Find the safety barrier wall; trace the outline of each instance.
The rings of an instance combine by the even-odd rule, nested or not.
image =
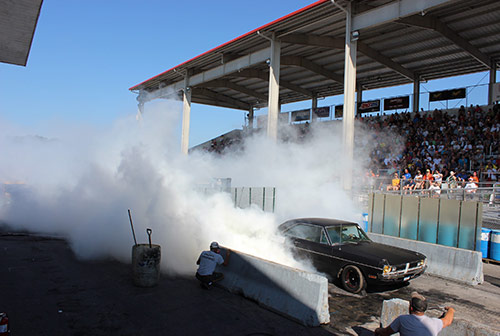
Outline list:
[[[498,336],[500,333],[500,329],[497,328],[499,327],[482,325],[475,322],[455,318],[450,326],[442,330],[439,334],[441,336]],[[381,326],[386,327],[397,317],[404,314],[408,314],[409,305],[409,301],[395,298],[397,299],[385,300],[383,302],[381,317]],[[433,317],[440,317],[438,316],[430,316]]]
[[[472,285],[482,284],[484,280],[483,269],[482,256],[481,252],[472,251],[464,249],[417,241],[408,239],[400,238],[368,232],[368,236],[375,242],[407,249],[423,253],[427,258],[427,268],[426,272],[434,275]]]
[[[276,187],[232,187],[225,185],[220,186],[218,185],[211,185],[209,186],[200,186],[196,188],[197,191],[206,195],[212,195],[210,194],[225,192],[230,193],[232,199],[235,207],[242,208],[248,208],[252,206],[255,206],[266,212],[274,212],[276,203]]]
[[[370,194],[369,207],[370,218],[368,231],[387,235],[471,250],[480,250],[481,242],[482,210],[483,204],[479,202],[458,200],[454,199],[424,198],[411,196],[374,193]]]
[[[218,266],[217,271],[224,273],[224,279],[219,283],[225,288],[232,292],[238,293],[257,302],[266,307],[308,326],[315,326],[328,323],[330,319],[328,301],[328,282],[326,278],[317,274],[306,272],[262,259],[240,252],[232,250],[229,263],[226,267]],[[224,248],[221,253],[225,256]]]
[[[234,206],[241,208],[247,208],[253,205],[258,207],[262,210],[268,212],[274,212],[275,208],[276,194],[276,187],[232,187],[231,190],[231,197],[234,202]]]

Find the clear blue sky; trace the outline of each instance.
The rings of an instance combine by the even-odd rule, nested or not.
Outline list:
[[[225,42],[313,2],[309,0],[273,1],[256,0],[252,1],[196,1],[186,2],[151,0],[145,1],[113,0],[44,0],[27,65],[23,67],[0,63],[0,119],[27,129],[35,129],[39,124],[59,120],[79,124],[94,124],[105,127],[121,116],[136,113],[136,96],[128,88]],[[194,145],[243,125],[244,112],[193,104],[192,112],[190,146]],[[486,83],[489,78],[482,73],[463,80],[449,80],[449,84],[425,84],[431,89],[436,89]],[[387,96],[411,92],[410,87],[378,92],[365,92],[364,99],[380,95]],[[330,98],[319,102],[320,106],[341,102],[341,98]],[[283,107],[283,111],[290,111],[306,104],[294,104]]]

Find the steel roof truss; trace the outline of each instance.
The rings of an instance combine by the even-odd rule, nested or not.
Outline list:
[[[383,6],[380,6],[374,9],[353,16],[351,30],[354,31],[379,25],[385,23],[391,22],[401,18],[419,13],[424,13],[429,10],[434,8],[452,2],[449,0],[398,0],[400,1],[395,1]]]
[[[265,72],[251,69],[245,69],[234,74],[234,76],[242,77],[247,78],[258,78],[265,81],[269,81],[269,74]],[[300,93],[308,97],[313,97],[314,93],[311,91],[306,89],[287,81],[280,78],[279,85],[284,88]]]
[[[467,52],[473,57],[481,63],[485,65],[486,67],[491,68],[491,60],[486,54],[482,53],[479,49],[463,38],[445,24],[436,18],[429,15],[425,16],[415,16],[417,15],[401,19],[399,22],[410,25],[433,30],[439,33]]]
[[[217,101],[219,101],[230,104],[233,108],[247,110],[250,108],[250,105],[244,102],[230,97],[216,92],[205,88],[200,88],[196,87],[192,89],[193,91],[193,95],[202,95],[208,97]]]
[[[223,87],[228,88],[233,90],[247,95],[258,99],[262,102],[267,102],[268,97],[264,94],[258,92],[241,85],[232,82],[228,80],[217,80],[202,84],[196,87]]]
[[[370,58],[401,74],[402,75],[413,81],[415,78],[414,72],[406,68],[400,64],[394,61],[390,58],[381,54],[381,53],[362,42],[358,41],[357,45],[358,51],[364,54]]]
[[[188,85],[190,86],[194,86],[213,80],[218,79],[224,76],[266,61],[269,57],[270,53],[270,48],[265,48],[241,57],[216,67],[194,75],[189,78]],[[182,80],[171,84],[163,88],[151,92],[145,97],[145,101],[151,100],[165,96],[183,89],[185,85],[184,80]]]
[[[308,70],[322,76],[332,80],[338,83],[343,84],[343,76],[338,74],[323,67],[302,57],[294,56],[281,56],[281,64],[284,65],[298,66]]]
[[[282,42],[306,45],[321,47],[325,48],[344,49],[345,44],[344,39],[326,36],[321,36],[309,34],[290,34],[281,38]],[[359,40],[357,46],[359,52],[364,54],[374,60],[397,72],[413,81],[415,77],[414,73],[410,70],[377,51]]]

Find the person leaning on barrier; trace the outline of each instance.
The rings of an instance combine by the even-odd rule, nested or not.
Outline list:
[[[210,289],[214,282],[222,280],[224,276],[223,274],[215,271],[216,266],[222,264],[225,266],[227,266],[229,262],[230,251],[228,248],[226,251],[226,260],[220,254],[220,250],[218,242],[212,242],[210,245],[210,251],[203,251],[200,255],[197,261],[198,269],[196,273],[196,277],[201,283],[201,287],[206,289]]]
[[[427,301],[423,296],[416,292],[412,292],[409,308],[409,314],[398,316],[387,328],[377,328],[375,331],[375,335],[386,336],[399,332],[401,336],[436,336],[443,329],[451,325],[454,317],[455,308],[449,307],[445,307],[446,312],[442,318],[432,318],[425,315],[425,311],[427,310]]]
[[[455,175],[454,171],[450,171],[450,175],[447,177],[446,182],[448,184],[448,188],[452,189],[457,188],[458,188],[458,183],[457,178]]]

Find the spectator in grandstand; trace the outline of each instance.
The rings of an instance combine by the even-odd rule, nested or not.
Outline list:
[[[496,181],[497,179],[497,167],[490,159],[485,167],[486,175],[486,179],[489,181]]]
[[[435,182],[431,181],[430,184],[429,188],[429,192],[432,197],[439,197],[439,196],[441,193],[441,187]]]
[[[475,170],[472,175],[470,177],[474,183],[478,184],[479,183],[479,179],[477,175],[477,173]]]
[[[390,168],[394,166],[408,169],[412,171],[425,169],[438,170],[447,176],[447,170],[464,171],[481,169],[484,173],[489,171],[488,178],[499,169],[486,166],[485,157],[495,155],[493,164],[499,165],[500,115],[500,106],[496,105],[486,113],[479,107],[473,105],[467,109],[461,106],[457,114],[452,114],[436,109],[431,113],[422,111],[413,115],[409,113],[393,115],[386,117],[372,117],[364,119],[377,133],[379,137],[386,129],[398,133],[406,139],[401,155],[391,155],[391,150],[397,151],[392,143],[389,147],[386,141],[375,148],[371,156],[374,163],[387,159],[385,165],[375,166],[373,168]],[[377,142],[377,136],[373,142]]]
[[[442,182],[443,174],[442,174],[436,169],[435,168],[433,176],[434,180],[439,187],[441,187]]]
[[[417,170],[417,172],[414,179],[415,183],[415,190],[424,189],[424,185],[423,176],[420,171],[421,170]]]
[[[405,189],[409,189],[405,187],[410,184],[411,180],[412,177],[407,168],[405,168],[404,173],[401,177],[401,188]]]
[[[429,189],[430,185],[433,180],[434,179],[432,174],[431,173],[429,168],[428,170],[427,168],[426,173],[423,178],[424,182],[424,187],[425,189]]]
[[[448,186],[449,190],[450,189],[458,188],[458,183],[457,178],[455,175],[454,171],[450,171],[450,175],[447,177],[446,182]]]
[[[478,187],[478,186],[474,181],[472,177],[470,177],[465,187],[467,193],[475,193]]]
[[[459,186],[463,187],[468,179],[468,174],[464,171],[456,173],[456,175]]]
[[[398,173],[394,173],[393,177],[391,181],[391,184],[387,186],[387,191],[394,190],[396,190],[395,191],[400,189],[400,179]]]

